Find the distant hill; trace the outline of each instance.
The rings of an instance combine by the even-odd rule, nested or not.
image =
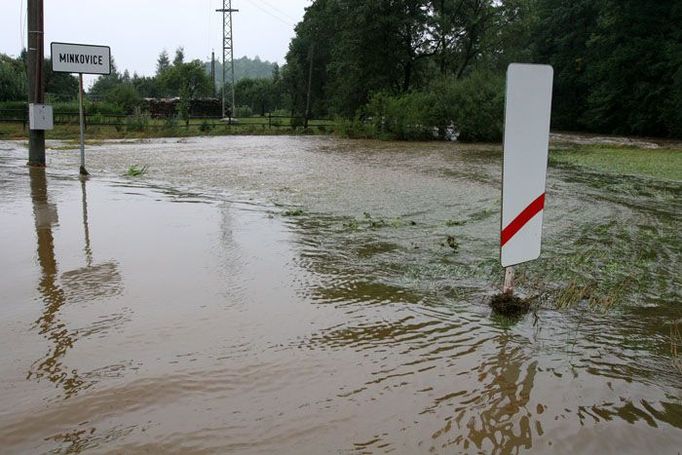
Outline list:
[[[253,60],[245,56],[235,60],[235,82],[245,78],[260,79],[271,78],[275,63],[261,60],[257,55]],[[219,85],[222,78],[222,67],[221,63],[222,55],[216,54],[216,80]],[[208,73],[210,74],[210,61],[205,63],[205,67]],[[228,67],[227,71],[226,78],[229,82],[231,76]]]

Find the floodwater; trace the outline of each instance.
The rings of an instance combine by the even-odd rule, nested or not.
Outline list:
[[[474,453],[679,453],[682,447],[682,365],[674,350],[682,314],[680,233],[682,182],[600,174],[552,165],[549,175],[543,259],[518,268],[519,292],[536,299],[537,311],[513,322],[493,315],[486,303],[501,285],[502,271],[498,264],[500,153],[496,147],[351,141],[330,138],[228,137],[99,144],[88,148],[89,180],[78,180],[78,151],[61,147],[48,152],[48,171],[25,168],[26,148],[19,142],[0,142],[0,444],[2,453],[241,453],[249,454]],[[131,164],[149,165],[148,174],[134,178],[122,176]]]

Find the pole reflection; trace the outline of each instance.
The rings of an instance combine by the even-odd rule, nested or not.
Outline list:
[[[35,323],[41,333],[52,345],[47,354],[33,364],[26,379],[48,380],[63,389],[66,399],[91,386],[95,380],[93,372],[82,374],[77,369],[69,367],[62,362],[65,356],[78,340],[109,328],[109,324],[117,324],[126,318],[121,314],[115,314],[105,319],[108,324],[96,323],[80,329],[70,329],[65,321],[59,318],[60,312],[66,303],[86,305],[95,301],[119,295],[122,291],[122,280],[118,265],[114,260],[94,265],[89,226],[87,195],[87,178],[80,179],[84,241],[85,266],[58,274],[58,263],[55,252],[53,229],[58,225],[57,207],[49,201],[48,183],[44,168],[30,168],[29,173],[37,242],[37,256],[41,274],[38,290],[44,304],[42,315]]]
[[[44,304],[42,315],[36,322],[41,334],[49,340],[52,344],[47,355],[33,364],[26,379],[47,379],[56,385],[62,387],[67,397],[71,396],[84,386],[85,381],[75,368],[70,370],[61,360],[78,339],[77,331],[71,331],[59,317],[60,310],[67,302],[66,293],[58,283],[58,266],[55,254],[53,228],[59,224],[56,205],[50,203],[45,168],[29,168],[30,186],[37,241],[37,258],[41,273],[38,289]]]
[[[466,450],[474,448],[493,454],[519,453],[532,448],[534,435],[540,437],[543,433],[542,425],[537,414],[544,412],[544,406],[538,404],[538,409],[534,410],[529,407],[537,369],[537,362],[529,360],[522,347],[513,342],[511,334],[504,332],[497,337],[498,350],[496,354],[482,363],[478,370],[479,378],[483,383],[486,379],[490,380],[484,387],[477,399],[470,403],[455,416],[455,421],[463,434],[456,441]]]

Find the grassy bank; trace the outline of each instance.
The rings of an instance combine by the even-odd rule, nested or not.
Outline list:
[[[621,175],[632,175],[673,180],[682,180],[682,148],[672,148],[646,149],[627,146],[580,145],[565,149],[553,150],[550,155],[550,162],[554,164],[583,167],[597,171]]]
[[[240,135],[300,135],[329,134],[332,130],[328,121],[311,120],[307,129],[302,127],[292,127],[289,120],[285,121],[280,120],[270,126],[266,123],[269,119],[257,118],[240,119],[238,124],[231,125],[215,120],[204,120],[192,119],[187,127],[184,122],[170,122],[163,120],[148,119],[142,124],[131,121],[129,125],[91,125],[86,127],[86,138],[99,140],[112,139],[205,136]],[[78,139],[80,133],[79,124],[57,124],[54,129],[46,132],[46,139],[66,140]],[[0,139],[26,139],[29,131],[20,123],[0,122]]]

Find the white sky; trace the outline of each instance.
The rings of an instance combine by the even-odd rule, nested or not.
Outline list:
[[[211,50],[215,50],[217,60],[221,56],[222,16],[214,10],[222,7],[222,0],[45,0],[45,38],[46,58],[49,53],[49,43],[53,41],[106,45],[110,46],[117,66],[121,72],[125,69],[143,75],[154,75],[157,56],[166,48],[172,61],[177,46],[184,46],[186,60],[198,59],[210,60]],[[253,58],[257,55],[263,60],[283,62],[290,41],[294,34],[294,27],[301,19],[311,0],[232,0],[232,7],[241,11],[234,14],[234,36],[235,58],[246,56]],[[26,0],[0,0],[0,52],[18,56],[26,40]]]

